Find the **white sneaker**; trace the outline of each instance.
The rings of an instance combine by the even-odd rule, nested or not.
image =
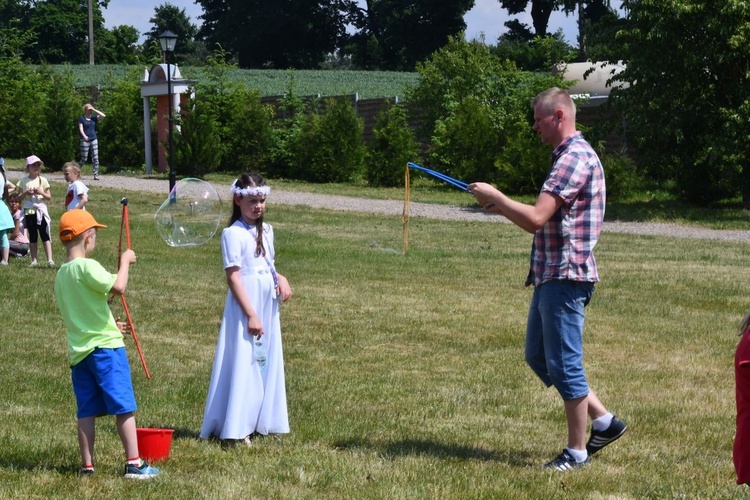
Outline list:
[[[37,267],[38,265],[38,264],[37,260],[32,260],[30,264],[30,267]]]
[[[49,266],[51,267],[55,267],[55,262],[53,260],[49,260],[48,263]]]
[[[8,262],[6,261],[0,261],[0,265],[7,266],[8,266]]]

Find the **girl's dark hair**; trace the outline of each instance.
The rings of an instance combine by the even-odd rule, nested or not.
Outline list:
[[[259,187],[267,185],[266,181],[259,173],[253,172],[241,174],[239,178],[235,181],[234,186],[240,189],[244,189],[250,187]],[[263,243],[263,215],[257,219],[255,224],[256,228],[256,245],[255,256],[257,257],[261,255],[265,256],[266,252]],[[229,221],[229,227],[242,217],[241,210],[237,204],[233,202],[233,211]]]
[[[750,331],[750,312],[744,317],[743,322],[740,331],[740,335],[741,335],[749,331]]]

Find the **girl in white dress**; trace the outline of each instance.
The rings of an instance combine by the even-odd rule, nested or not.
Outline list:
[[[262,176],[255,173],[244,173],[232,185],[233,211],[229,226],[223,230],[221,242],[223,263],[229,288],[219,335],[200,436],[206,438],[213,436],[223,440],[244,440],[249,446],[253,435],[283,434],[289,432],[279,314],[279,303],[289,299],[292,293],[287,279],[276,271],[274,265],[274,235],[272,226],[263,222],[266,198],[270,190]]]

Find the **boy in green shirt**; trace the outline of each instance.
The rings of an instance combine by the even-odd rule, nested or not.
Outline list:
[[[135,419],[132,413],[137,409],[132,384],[130,370],[121,332],[109,308],[107,298],[109,294],[121,295],[126,289],[130,265],[136,261],[136,254],[130,248],[121,255],[119,269],[116,275],[109,273],[96,261],[87,257],[95,250],[97,228],[103,228],[88,211],[76,209],[64,213],[60,221],[59,236],[66,249],[66,260],[57,273],[54,288],[57,303],[66,327],[73,386],[77,404],[79,448],[82,460],[81,475],[89,475],[94,473],[93,458],[95,435],[95,417],[103,415],[115,415],[118,432],[126,452],[125,478],[144,479],[159,475],[159,469],[150,466],[139,457]]]

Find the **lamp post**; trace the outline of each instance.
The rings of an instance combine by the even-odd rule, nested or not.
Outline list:
[[[171,194],[176,182],[176,178],[174,166],[173,128],[173,120],[172,85],[171,76],[172,72],[170,64],[171,55],[174,51],[178,36],[170,31],[164,31],[159,37],[159,42],[165,57],[165,61],[167,65],[168,106],[168,130],[169,156],[168,160],[169,164],[169,191]]]

